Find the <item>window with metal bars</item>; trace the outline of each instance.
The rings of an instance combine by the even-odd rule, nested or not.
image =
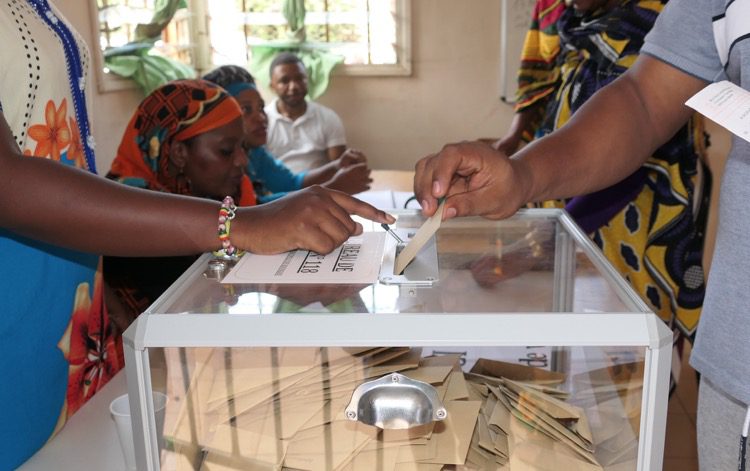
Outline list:
[[[135,31],[138,24],[149,23],[153,17],[155,0],[96,0],[97,7],[99,44],[102,51],[117,47],[121,47],[135,39]],[[189,20],[190,16],[189,10],[178,10],[172,20],[163,31],[160,39],[154,46],[156,53],[185,63],[189,65],[194,65],[191,49],[191,36]]]
[[[344,62],[335,72],[347,75],[408,75],[410,71],[410,0],[306,0],[305,30],[308,43],[344,57]],[[203,72],[222,64],[246,64],[251,60],[252,46],[272,41],[288,40],[288,24],[282,13],[282,0],[190,0],[188,9],[179,9],[170,23],[164,30],[154,49],[156,53],[181,61]],[[97,29],[101,50],[121,46],[133,40],[136,26],[140,23],[148,23],[153,15],[155,0],[90,0],[96,3]],[[117,89],[122,87],[108,87],[102,89]]]
[[[306,9],[305,26],[307,42],[327,46],[329,51],[343,56],[345,65],[395,65],[399,63],[399,55],[404,54],[404,44],[400,39],[403,34],[404,22],[400,20],[406,15],[405,2],[397,0],[306,0],[305,5]],[[271,41],[282,41],[287,39],[288,25],[281,11],[282,2],[270,0],[234,0],[235,14],[226,15],[225,4],[209,2],[212,38],[218,37],[217,31],[236,31],[236,37],[243,46],[243,57],[238,57],[235,48],[222,49],[222,41],[212,41],[215,62],[250,60],[251,46]]]

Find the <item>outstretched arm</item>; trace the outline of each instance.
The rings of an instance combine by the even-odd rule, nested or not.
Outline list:
[[[670,138],[688,119],[693,112],[683,104],[687,99],[705,86],[705,82],[647,55],[641,55],[629,71],[593,96],[562,129],[529,145],[510,158],[485,145],[469,143],[447,145],[438,154],[419,160],[415,177],[415,191],[427,216],[433,214],[437,207],[437,198],[447,195],[445,217],[479,215],[491,218],[509,217],[525,202],[568,197],[592,192],[610,186],[635,171],[657,147]]]
[[[219,202],[132,188],[47,159],[22,157],[4,117],[0,116],[0,227],[29,237],[69,248],[108,255],[133,256],[163,256],[192,254],[218,249],[220,245],[217,235]],[[352,213],[381,222],[393,222],[390,216],[346,195],[315,188],[295,196],[296,204],[240,209],[232,227],[231,239],[236,246],[260,253],[278,252],[295,248],[306,248],[326,253],[361,229],[348,215]],[[262,240],[275,228],[281,228],[283,222],[284,229],[272,234],[272,240]]]
[[[212,201],[138,190],[47,159],[22,157],[4,117],[0,121],[0,226],[25,236],[73,249],[112,255],[177,255],[195,253],[215,249],[219,246],[215,227],[219,204]]]

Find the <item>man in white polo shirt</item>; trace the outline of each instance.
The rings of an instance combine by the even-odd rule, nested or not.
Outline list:
[[[322,166],[328,162],[339,158],[346,151],[346,141],[344,128],[341,120],[333,110],[312,101],[306,100],[308,88],[308,76],[304,65],[295,54],[285,52],[276,56],[270,66],[271,87],[278,96],[265,109],[269,121],[267,147],[274,156],[281,161],[295,173]],[[354,150],[347,151],[359,156],[361,163],[366,161],[365,156]]]

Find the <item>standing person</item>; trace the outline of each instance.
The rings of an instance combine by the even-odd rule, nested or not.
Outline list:
[[[278,97],[264,108],[269,119],[268,138],[268,150],[295,173],[321,166],[342,156],[347,147],[343,123],[337,114],[331,109],[312,101],[306,99],[308,88],[308,77],[306,69],[299,57],[292,53],[284,52],[274,58],[269,68],[270,86]],[[366,161],[365,156],[360,152],[354,151],[362,161]]]
[[[248,161],[247,171],[256,193],[259,203],[265,203],[281,197],[290,192],[316,184],[350,194],[354,194],[368,190],[371,182],[370,170],[363,158],[351,149],[346,150],[341,157],[316,168],[294,173],[282,162],[278,160],[266,149],[268,120],[264,110],[264,102],[256,87],[255,80],[249,72],[239,66],[223,65],[205,75],[204,79],[217,84],[227,90],[238,102],[241,108],[245,127],[245,144],[248,149]]]
[[[40,447],[122,367],[121,341],[105,310],[98,254],[129,256],[185,255],[221,249],[218,227],[220,202],[135,189],[96,176],[93,143],[89,126],[90,61],[84,42],[68,25],[57,8],[46,0],[7,0],[0,11],[0,60],[9,65],[0,76],[0,249],[0,298],[4,302],[0,323],[0,368],[6,376],[0,388],[0,441],[3,445],[0,469],[15,469]],[[230,245],[260,253],[275,253],[301,246],[325,253],[362,229],[349,217],[349,212],[392,223],[392,218],[366,204],[338,192],[312,188],[270,205],[238,209],[227,238]]]
[[[728,80],[750,91],[750,26],[747,21],[748,1],[670,0],[648,36],[637,60],[628,71],[589,100],[564,127],[530,144],[511,157],[478,142],[447,145],[437,154],[418,161],[414,187],[426,215],[434,214],[439,198],[447,195],[444,218],[478,214],[493,219],[508,217],[525,203],[591,193],[615,184],[641,167],[659,146],[668,141],[694,114],[684,102],[712,81]],[[690,361],[701,374],[697,427],[699,462],[701,470],[735,469],[737,465],[737,443],[750,402],[750,323],[746,314],[750,301],[750,244],[746,235],[750,229],[750,216],[746,208],[747,184],[750,179],[750,143],[735,135],[722,182],[717,240],[700,323]]]
[[[675,386],[681,370],[680,356],[685,340],[692,341],[698,322],[705,292],[702,258],[710,180],[709,171],[702,161],[705,153],[705,135],[702,117],[695,115],[665,143],[655,150],[641,167],[621,181],[602,190],[561,201],[546,201],[540,206],[565,208],[642,298],[675,332],[673,353],[676,357],[671,384]],[[516,151],[524,135],[540,138],[564,126],[584,103],[598,91],[619,77],[632,65],[666,0],[574,0],[568,5],[561,0],[537,0],[530,29],[526,37],[519,73],[516,112],[508,133],[494,145],[510,156]]]

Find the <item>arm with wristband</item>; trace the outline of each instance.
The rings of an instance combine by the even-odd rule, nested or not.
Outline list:
[[[217,250],[223,245],[217,235],[217,218],[221,203],[210,200],[132,188],[50,160],[27,158],[21,154],[3,117],[0,122],[0,227],[22,235],[68,248],[94,253],[125,256],[160,256],[185,255]],[[392,217],[343,193],[312,187],[297,194],[283,203],[238,209],[232,222],[231,241],[233,246],[258,253],[275,253],[301,248],[327,253],[362,228],[349,217],[354,214],[380,222],[393,222]],[[65,195],[65,198],[38,198],[39,187],[49,194]]]

